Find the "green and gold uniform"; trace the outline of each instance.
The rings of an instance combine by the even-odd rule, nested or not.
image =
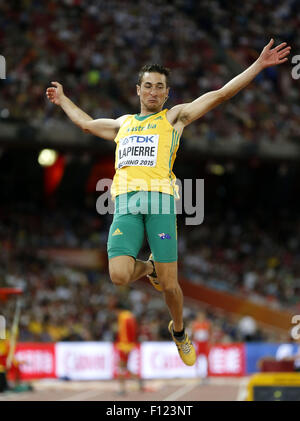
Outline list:
[[[177,235],[175,199],[179,199],[178,188],[175,175],[172,170],[179,144],[180,136],[166,118],[167,108],[160,112],[146,116],[131,115],[126,118],[116,137],[115,167],[116,171],[111,188],[111,194],[115,204],[115,212],[113,221],[110,228],[107,249],[109,258],[122,255],[129,255],[136,258],[143,243],[145,229],[149,244],[154,260],[160,262],[172,262],[177,260]]]

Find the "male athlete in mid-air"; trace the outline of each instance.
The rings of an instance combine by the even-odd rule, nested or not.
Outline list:
[[[112,282],[117,285],[126,285],[144,276],[148,277],[154,287],[162,292],[172,319],[169,324],[169,331],[177,346],[179,354],[184,363],[188,365],[196,364],[196,352],[184,328],[183,317],[183,294],[178,282],[177,267],[177,237],[176,214],[174,201],[177,194],[175,182],[176,178],[172,170],[179,144],[179,140],[185,127],[218,105],[228,100],[244,88],[265,68],[286,62],[291,49],[285,42],[272,49],[275,40],[271,39],[255,62],[243,72],[230,81],[220,89],[206,93],[190,103],[179,104],[170,109],[162,109],[169,95],[169,86],[168,82],[169,70],[157,64],[144,66],[139,74],[137,86],[137,94],[140,98],[140,113],[135,115],[124,115],[116,119],[93,119],[81,110],[69,99],[64,95],[62,85],[56,81],[51,83],[56,87],[49,87],[45,93],[51,102],[61,107],[73,122],[85,132],[116,142],[116,171],[110,191],[115,202],[115,213],[109,233],[108,244],[109,272]],[[148,262],[136,259],[144,239],[145,228],[151,252]],[[130,204],[137,203],[135,196],[139,198],[140,212],[133,211]],[[169,201],[169,209],[165,213],[163,204],[166,197]]]

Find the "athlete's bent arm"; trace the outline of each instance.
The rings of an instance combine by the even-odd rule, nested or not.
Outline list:
[[[117,119],[107,119],[107,118],[95,120],[83,111],[78,107],[64,94],[62,85],[57,82],[51,82],[56,87],[51,87],[47,89],[46,93],[49,100],[53,103],[60,106],[65,112],[71,120],[85,132],[93,134],[102,138],[110,140],[114,140],[121,125],[127,116],[122,116]]]
[[[229,99],[249,84],[264,68],[282,63],[288,60],[286,57],[290,52],[290,47],[283,43],[272,49],[271,48],[275,40],[271,39],[271,41],[265,46],[257,60],[248,68],[243,72],[234,78],[220,89],[206,93],[190,103],[184,104],[179,109],[179,113],[177,119],[182,122],[184,126],[199,118],[206,113],[218,105]]]
[[[110,140],[114,140],[117,134],[119,129],[128,115],[124,115],[116,119],[111,119],[105,118],[93,120],[83,120],[81,124],[81,128],[86,132],[88,132],[105,139]]]

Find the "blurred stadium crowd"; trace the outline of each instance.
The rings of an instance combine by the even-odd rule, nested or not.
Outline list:
[[[137,111],[138,101],[135,88],[138,71],[142,63],[159,62],[172,69],[171,96],[168,106],[192,100],[207,91],[219,88],[254,61],[268,40],[265,36],[272,36],[277,44],[284,40],[293,45],[294,52],[300,49],[300,42],[296,32],[300,22],[300,6],[298,0],[256,0],[246,3],[237,1],[225,2],[221,0],[175,0],[169,3],[162,0],[148,2],[111,0],[104,1],[69,0],[57,1],[23,0],[0,3],[0,41],[4,46],[2,53],[7,61],[7,78],[2,84],[0,103],[0,118],[29,121],[33,124],[47,124],[51,119],[61,120],[65,118],[59,109],[46,101],[45,90],[52,80],[60,81],[64,85],[66,94],[94,118],[105,117],[115,117]],[[284,66],[268,68],[258,76],[253,84],[228,103],[208,114],[187,128],[183,137],[192,139],[196,142],[224,140],[237,143],[245,139],[252,143],[266,140],[272,142],[297,142],[299,137],[299,91],[290,74]]]
[[[221,215],[208,214],[205,219],[205,223],[190,230],[188,228],[183,231],[179,243],[181,247],[181,266],[183,274],[188,278],[213,288],[241,295],[255,302],[279,309],[288,309],[299,313],[300,293],[300,247],[299,239],[300,219],[289,219],[288,215],[282,216],[279,222],[270,216],[268,222],[256,215],[250,215],[241,221],[233,211]]]
[[[27,122],[37,125],[66,120],[60,109],[46,100],[45,90],[53,80],[61,82],[67,95],[93,118],[114,117],[138,111],[139,105],[135,86],[141,64],[159,62],[172,70],[170,103],[166,106],[189,101],[210,90],[218,89],[253,62],[271,35],[278,43],[285,41],[300,51],[300,39],[297,32],[300,25],[300,3],[296,0],[254,0],[250,2],[211,0],[138,1],[34,0],[0,2],[0,41],[7,64],[7,79],[1,82],[0,119]],[[137,316],[140,330],[140,340],[170,340],[167,328],[169,317],[161,296],[139,283],[131,289],[120,289],[117,294],[106,272],[71,268],[40,258],[36,250],[45,247],[72,247],[105,249],[110,219],[81,209],[69,211],[53,209],[44,212],[6,211],[3,206],[0,217],[0,286],[20,286],[25,290],[19,336],[19,341],[100,340],[113,340],[114,309],[119,298],[125,300]],[[204,224],[194,227],[184,227],[179,219],[179,263],[180,275],[192,281],[241,295],[277,308],[294,309],[299,313],[300,283],[300,219],[289,214],[271,219],[272,209],[268,210],[267,221],[250,212],[243,221],[230,208],[221,215],[207,212]],[[246,139],[251,145],[265,140],[276,143],[298,142],[300,131],[299,118],[300,112],[299,91],[287,69],[282,66],[267,69],[258,76],[255,82],[228,103],[212,111],[186,129],[183,136],[195,142],[223,140],[236,143]],[[243,336],[235,319],[209,308],[206,313],[213,326],[212,341],[223,342],[242,340]],[[187,324],[195,319],[198,310],[188,303],[185,309]],[[11,320],[13,314],[14,300],[4,304]],[[255,339],[273,340],[258,330]],[[149,251],[146,247],[141,254],[146,258]]]
[[[42,257],[39,253],[41,249],[49,247],[60,248],[105,249],[108,232],[107,225],[111,216],[99,217],[93,213],[76,210],[64,213],[54,211],[41,213],[12,212],[2,216],[0,226],[0,268],[1,285],[19,287],[25,291],[20,330],[20,339],[24,341],[36,340],[43,341],[72,340],[113,340],[114,310],[118,300],[125,302],[138,318],[141,340],[159,340],[170,339],[166,328],[169,316],[166,311],[163,298],[139,280],[131,288],[118,288],[112,284],[107,272],[96,270],[84,270],[66,266]],[[299,240],[291,226],[295,224],[283,219],[281,226],[261,228],[257,219],[251,219],[241,225],[229,213],[226,217],[226,224],[214,215],[208,215],[205,224],[191,228],[179,226],[179,266],[180,276],[190,281],[232,293],[275,308],[299,311],[300,285]],[[213,325],[212,340],[229,342],[243,339],[236,318],[226,314],[220,316],[218,311],[210,309],[207,314]],[[188,302],[185,309],[187,325],[195,319],[199,305],[195,307]],[[258,330],[255,334],[256,340],[273,338]],[[147,258],[149,250],[145,242],[139,257]],[[6,311],[12,318],[14,303],[5,304]]]

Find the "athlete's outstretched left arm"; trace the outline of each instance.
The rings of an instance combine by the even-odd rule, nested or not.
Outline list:
[[[179,109],[177,120],[181,121],[185,126],[197,119],[218,105],[231,98],[250,83],[264,68],[280,64],[285,62],[289,59],[287,57],[290,52],[290,48],[285,42],[272,49],[271,48],[275,40],[271,39],[269,43],[265,46],[257,60],[243,72],[230,81],[220,89],[206,93],[190,103],[184,104]]]

